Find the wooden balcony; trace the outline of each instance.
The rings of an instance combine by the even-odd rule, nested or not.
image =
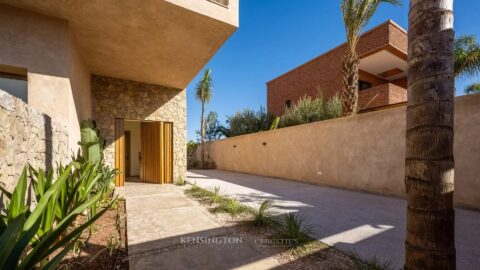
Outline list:
[[[358,105],[359,111],[365,111],[376,110],[387,107],[404,104],[407,100],[407,91],[406,89],[391,83],[386,83],[365,90],[359,91],[358,98]]]

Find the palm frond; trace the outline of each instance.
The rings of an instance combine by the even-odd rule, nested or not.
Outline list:
[[[480,45],[477,41],[476,36],[472,35],[465,35],[459,37],[455,39],[454,46],[454,74],[456,78],[464,75],[469,76],[475,76],[480,74]]]
[[[208,103],[210,101],[212,94],[212,84],[213,86],[211,75],[211,69],[207,69],[202,76],[201,80],[198,83],[196,87],[196,99],[202,102]]]
[[[469,85],[465,88],[465,94],[469,94],[480,93],[480,82],[476,82],[478,83],[474,83]]]
[[[378,7],[381,3],[385,3],[390,4],[396,6],[401,5],[401,0],[342,0],[341,5],[341,9],[346,32],[347,36],[347,44],[350,50],[354,51],[359,40],[359,37],[365,27],[373,16]]]

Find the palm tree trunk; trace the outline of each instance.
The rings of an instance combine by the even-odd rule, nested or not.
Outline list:
[[[454,219],[453,198],[454,184],[453,131],[454,111],[453,43],[454,38],[453,25],[453,0],[410,0],[408,47],[408,96],[407,115],[405,181],[407,196],[407,233],[405,247],[405,269],[456,269],[456,258],[454,238]]]
[[[204,106],[205,102],[203,101],[202,100],[201,117],[201,141],[202,149],[201,164],[202,168],[205,168],[205,127],[204,110]]]
[[[358,88],[359,72],[359,63],[360,61],[354,49],[351,50],[347,49],[342,63],[342,67],[343,83],[344,87],[342,93],[342,106],[343,116],[353,115],[357,113]]]

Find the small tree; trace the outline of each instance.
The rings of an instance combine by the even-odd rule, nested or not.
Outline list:
[[[208,113],[208,114],[205,121],[205,139],[206,141],[210,141],[217,140],[221,138],[222,134],[220,131],[220,123],[218,119],[218,115],[216,112],[212,111]],[[197,130],[196,132],[199,137],[201,138],[201,132]]]
[[[204,116],[205,108],[205,104],[211,100],[212,92],[212,86],[211,69],[206,69],[201,79],[198,83],[196,87],[196,99],[201,102],[201,139],[202,151],[202,155],[201,159],[202,167],[204,167],[205,157],[205,120]]]
[[[271,125],[274,120],[274,117],[266,112],[265,108],[262,105],[259,110],[255,111],[250,109],[246,109],[231,116],[227,116],[227,127],[223,127],[223,126],[219,128],[220,132],[226,137],[230,137],[237,136],[245,134],[254,133],[261,131],[269,130]]]

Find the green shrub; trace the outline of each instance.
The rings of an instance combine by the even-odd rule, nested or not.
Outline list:
[[[261,131],[269,130],[271,125],[274,120],[274,116],[267,113],[263,107],[260,107],[259,111],[255,111],[248,109],[236,113],[232,116],[227,116],[227,127],[219,127],[220,132],[226,137],[232,137],[241,135],[245,134],[254,133]]]
[[[253,218],[252,222],[254,226],[261,226],[265,225],[270,218],[270,211],[273,205],[273,201],[269,200],[265,200],[258,206],[260,207],[252,209]]]
[[[57,173],[58,177],[54,181],[52,169],[46,173],[42,170],[37,171],[30,167],[29,174],[37,203],[30,212],[30,202],[26,201],[27,187],[27,171],[25,167],[12,194],[0,186],[0,189],[9,200],[0,219],[0,269],[34,269],[39,265],[41,269],[55,269],[62,259],[75,244],[82,233],[87,228],[109,209],[114,200],[108,206],[98,213],[91,214],[84,224],[75,226],[76,218],[97,203],[102,198],[102,193],[92,193],[94,184],[99,178],[96,165],[85,166],[85,171],[74,169],[73,163],[64,167],[60,166]],[[53,258],[49,256],[59,250]]]
[[[179,176],[175,182],[175,185],[180,186],[185,186],[186,184],[186,182],[184,178],[180,176],[180,178]]]
[[[196,182],[195,182],[190,189],[188,189],[184,192],[188,195],[194,198],[203,199],[207,198],[209,196],[210,192],[204,189],[199,187]]]
[[[189,142],[188,140],[187,147],[187,155],[191,156],[197,148],[199,144],[192,140],[190,140]]]
[[[313,232],[313,227],[305,222],[305,218],[299,214],[295,213],[287,213],[284,217],[281,229],[281,236],[287,239],[294,240],[294,246],[298,246],[306,243],[312,240],[309,235]]]
[[[284,115],[281,117],[280,126],[285,127],[308,123],[318,121],[336,118],[342,116],[342,106],[340,98],[336,95],[326,102],[324,100],[321,94],[320,94],[315,98],[306,95],[298,100],[291,108],[287,108]]]
[[[211,188],[209,196],[209,200],[211,204],[218,203],[220,203],[224,198],[221,193],[220,191],[220,187],[216,186],[217,187]]]
[[[221,204],[217,210],[230,214],[233,217],[235,217],[242,213],[246,212],[248,209],[247,207],[243,205],[234,198],[230,198],[222,201]]]

